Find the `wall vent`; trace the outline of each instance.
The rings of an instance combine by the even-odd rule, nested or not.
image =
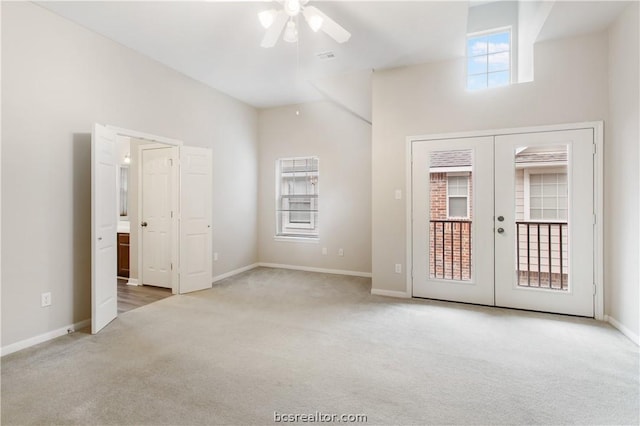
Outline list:
[[[336,56],[334,52],[330,51],[325,51],[327,52],[322,52],[317,54],[316,56],[320,59],[323,60],[327,60],[334,59]]]

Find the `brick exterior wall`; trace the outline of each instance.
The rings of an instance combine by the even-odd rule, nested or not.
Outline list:
[[[470,219],[449,218],[447,212],[447,173],[430,173],[430,180],[430,248],[430,278],[452,280],[460,280],[467,281],[471,279],[471,255],[472,242],[471,238],[472,214],[472,185],[471,172],[468,179],[469,193],[468,201],[469,203]]]

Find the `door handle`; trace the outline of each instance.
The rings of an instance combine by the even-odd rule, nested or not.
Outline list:
[[[98,237],[98,241],[102,241],[103,238],[102,237]]]
[[[504,217],[502,216],[498,216],[497,220],[501,222],[505,221],[504,220]]]
[[[504,232],[504,228],[501,227],[497,229],[497,231],[499,234],[503,234]]]
[[[142,222],[141,223],[141,227],[147,227],[148,225],[149,224],[145,221],[144,221]]]

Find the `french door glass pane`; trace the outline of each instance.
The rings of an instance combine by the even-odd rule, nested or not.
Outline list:
[[[473,208],[471,199],[473,169],[472,158],[472,150],[452,150],[430,152],[429,195],[429,275],[431,279],[436,279],[456,281],[470,281],[472,269],[472,216]]]
[[[567,180],[568,160],[568,147],[564,145],[553,146],[521,147],[514,154],[516,181],[515,198],[516,224],[514,245],[516,253],[516,268],[517,286],[560,291],[569,291],[569,260],[568,184]]]

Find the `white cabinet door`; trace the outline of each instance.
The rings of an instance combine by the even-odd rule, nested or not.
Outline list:
[[[92,334],[96,333],[117,317],[117,221],[118,217],[116,184],[117,174],[116,140],[115,132],[104,126],[95,123],[92,136],[92,166],[91,177],[92,227],[91,238],[92,260],[91,293],[92,313],[91,324]]]
[[[413,296],[489,305],[494,305],[493,245],[493,137],[469,138],[414,142],[412,146],[412,192]]]
[[[180,293],[186,293],[210,288],[212,284],[212,251],[211,228],[212,206],[212,154],[210,149],[182,146],[180,150],[180,265],[179,273],[180,277]]]

